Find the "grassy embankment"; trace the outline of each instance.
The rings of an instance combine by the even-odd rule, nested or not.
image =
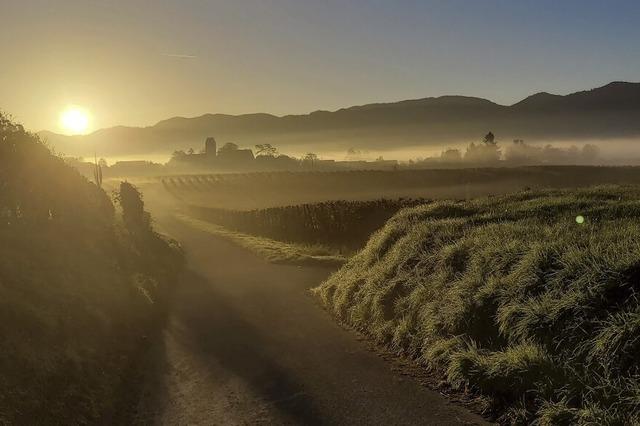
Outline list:
[[[0,115],[0,274],[0,424],[126,424],[137,394],[135,379],[151,336],[162,324],[167,296],[181,269],[182,257],[178,248],[153,231],[138,192],[131,185],[121,185],[116,207],[103,190],[83,177],[48,150],[37,138]]]
[[[464,202],[438,202],[401,211],[372,236],[366,247],[315,291],[333,314],[341,321],[362,331],[377,341],[443,375],[452,386],[488,395],[505,424],[536,421],[542,424],[630,424],[640,422],[640,302],[637,293],[640,288],[640,190],[626,188],[606,187],[573,191],[522,192],[515,195]]]

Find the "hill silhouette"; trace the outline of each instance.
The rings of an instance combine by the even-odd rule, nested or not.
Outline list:
[[[461,96],[442,96],[388,103],[376,103],[329,111],[316,111],[309,114],[280,116],[261,113],[240,115],[208,114],[192,118],[176,117],[161,121],[151,127],[114,127],[99,130],[89,135],[68,137],[49,132],[40,133],[57,151],[70,155],[92,155],[94,145],[102,156],[159,153],[171,153],[174,149],[199,148],[206,136],[213,135],[223,142],[231,141],[247,147],[259,143],[271,143],[285,149],[322,151],[331,150],[345,150],[351,147],[390,150],[415,146],[438,146],[445,144],[468,142],[476,139],[490,129],[503,140],[517,138],[535,141],[624,138],[640,135],[640,83],[614,82],[602,87],[563,96],[546,93],[535,94],[511,106],[500,105],[485,99]]]

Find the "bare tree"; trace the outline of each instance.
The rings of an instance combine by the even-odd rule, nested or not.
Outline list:
[[[278,155],[277,152],[277,148],[273,146],[270,144],[258,144],[256,145],[255,146],[256,152],[256,156],[260,156],[275,157]]]
[[[309,162],[312,167],[318,159],[318,156],[314,153],[308,153],[303,157],[303,161],[305,162]]]

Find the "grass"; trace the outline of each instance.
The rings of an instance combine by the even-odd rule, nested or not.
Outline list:
[[[367,245],[315,291],[330,311],[341,321],[355,327],[395,351],[408,356],[447,379],[452,386],[490,396],[502,423],[579,424],[631,424],[640,422],[640,304],[637,293],[640,288],[640,189],[628,187],[604,187],[571,191],[527,191],[508,196],[462,202],[444,201],[402,210],[371,238]],[[576,216],[584,216],[584,223],[577,223]]]
[[[277,263],[303,265],[320,265],[335,266],[342,265],[346,260],[343,256],[336,254],[331,250],[321,246],[286,243],[262,237],[245,234],[239,232],[231,231],[221,226],[180,213],[176,213],[175,217],[182,222],[200,230],[229,240],[240,246],[245,248],[273,263]]]

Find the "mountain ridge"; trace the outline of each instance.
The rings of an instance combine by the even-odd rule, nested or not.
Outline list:
[[[538,92],[510,105],[502,105],[483,98],[459,95],[450,95],[357,105],[330,111],[319,110],[306,114],[292,114],[280,116],[266,113],[253,113],[237,115],[207,113],[194,117],[172,117],[146,127],[120,126],[101,129],[85,136],[67,136],[45,131],[39,133],[59,151],[73,155],[87,155],[78,141],[87,141],[104,155],[125,155],[151,153],[169,153],[176,149],[200,146],[206,136],[216,136],[221,143],[232,141],[245,146],[261,143],[268,143],[291,150],[345,150],[350,147],[383,150],[411,146],[449,144],[476,139],[491,129],[502,138],[522,138],[535,141],[596,138],[601,139],[640,136],[640,83],[615,81],[601,87],[562,95]]]

